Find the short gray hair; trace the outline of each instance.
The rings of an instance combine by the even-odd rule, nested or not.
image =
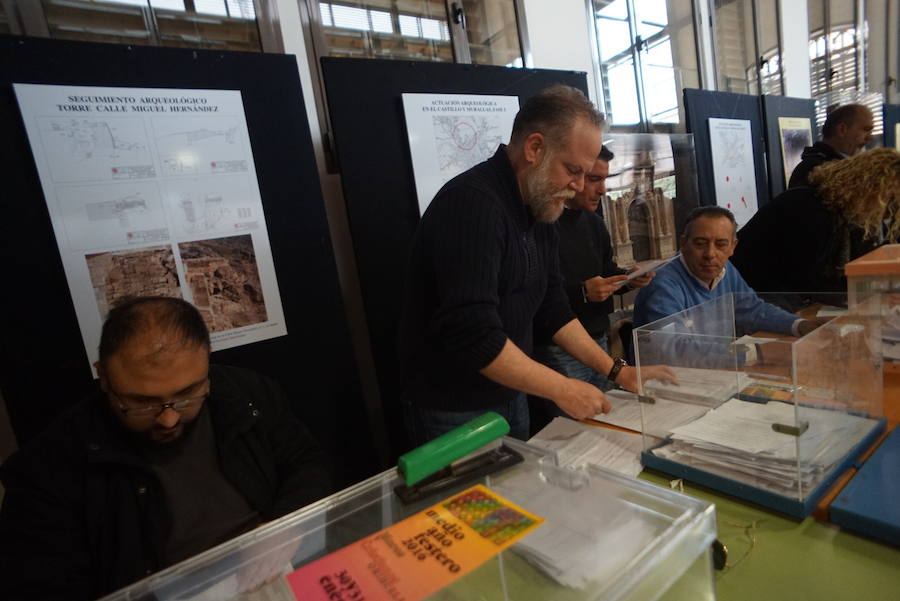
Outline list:
[[[723,217],[728,219],[731,223],[733,227],[733,236],[735,236],[737,231],[737,224],[734,215],[729,209],[715,205],[708,205],[706,206],[700,206],[695,208],[690,212],[685,221],[682,235],[686,238],[689,236],[691,224],[696,220],[700,218],[708,218]]]
[[[600,130],[606,125],[605,117],[581,91],[573,87],[561,84],[556,84],[543,90],[525,101],[515,118],[510,141],[511,145],[522,144],[530,134],[541,133],[547,140],[550,147],[558,147],[566,141],[566,137],[578,119],[582,118]]]

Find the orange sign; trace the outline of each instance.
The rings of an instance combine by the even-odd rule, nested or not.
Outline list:
[[[297,599],[304,601],[419,601],[468,573],[495,555],[513,544],[542,523],[543,519],[526,511],[480,485],[476,485],[415,515],[302,567],[286,577]]]

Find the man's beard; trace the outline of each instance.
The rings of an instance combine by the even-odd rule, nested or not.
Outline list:
[[[548,223],[555,222],[562,213],[566,200],[574,197],[575,192],[567,188],[558,189],[549,177],[549,173],[553,157],[548,153],[534,171],[526,176],[525,180],[526,188],[524,192],[524,201],[537,221]]]

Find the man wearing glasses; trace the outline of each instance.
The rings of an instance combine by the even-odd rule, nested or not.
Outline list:
[[[0,472],[6,492],[0,517],[0,597],[7,599],[94,599],[301,507],[329,493],[329,478],[320,449],[290,411],[284,392],[272,382],[250,371],[209,364],[209,334],[200,313],[181,299],[147,297],[128,300],[111,311],[103,327],[97,368],[101,391],[72,408],[27,447],[11,457]]]

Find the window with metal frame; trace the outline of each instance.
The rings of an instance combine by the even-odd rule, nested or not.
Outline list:
[[[62,39],[117,43],[249,51],[263,51],[263,46],[257,21],[257,11],[253,0],[39,0],[7,0],[1,4],[11,12],[15,11],[20,30],[11,33]]]
[[[673,22],[674,5],[663,0],[591,0],[592,17],[599,53],[599,82],[608,118],[614,128],[647,131],[674,129],[681,121],[680,113],[681,89],[685,86],[684,73],[690,71],[689,84],[699,85],[691,9],[675,16],[678,22]],[[688,27],[690,35],[681,35],[676,38],[682,47],[689,40],[689,48],[679,48],[672,30]]]
[[[515,67],[524,65],[516,0],[462,0],[455,2],[440,0],[410,0],[401,3],[393,0],[339,0],[335,2],[308,0],[317,56],[337,56],[486,64]]]

